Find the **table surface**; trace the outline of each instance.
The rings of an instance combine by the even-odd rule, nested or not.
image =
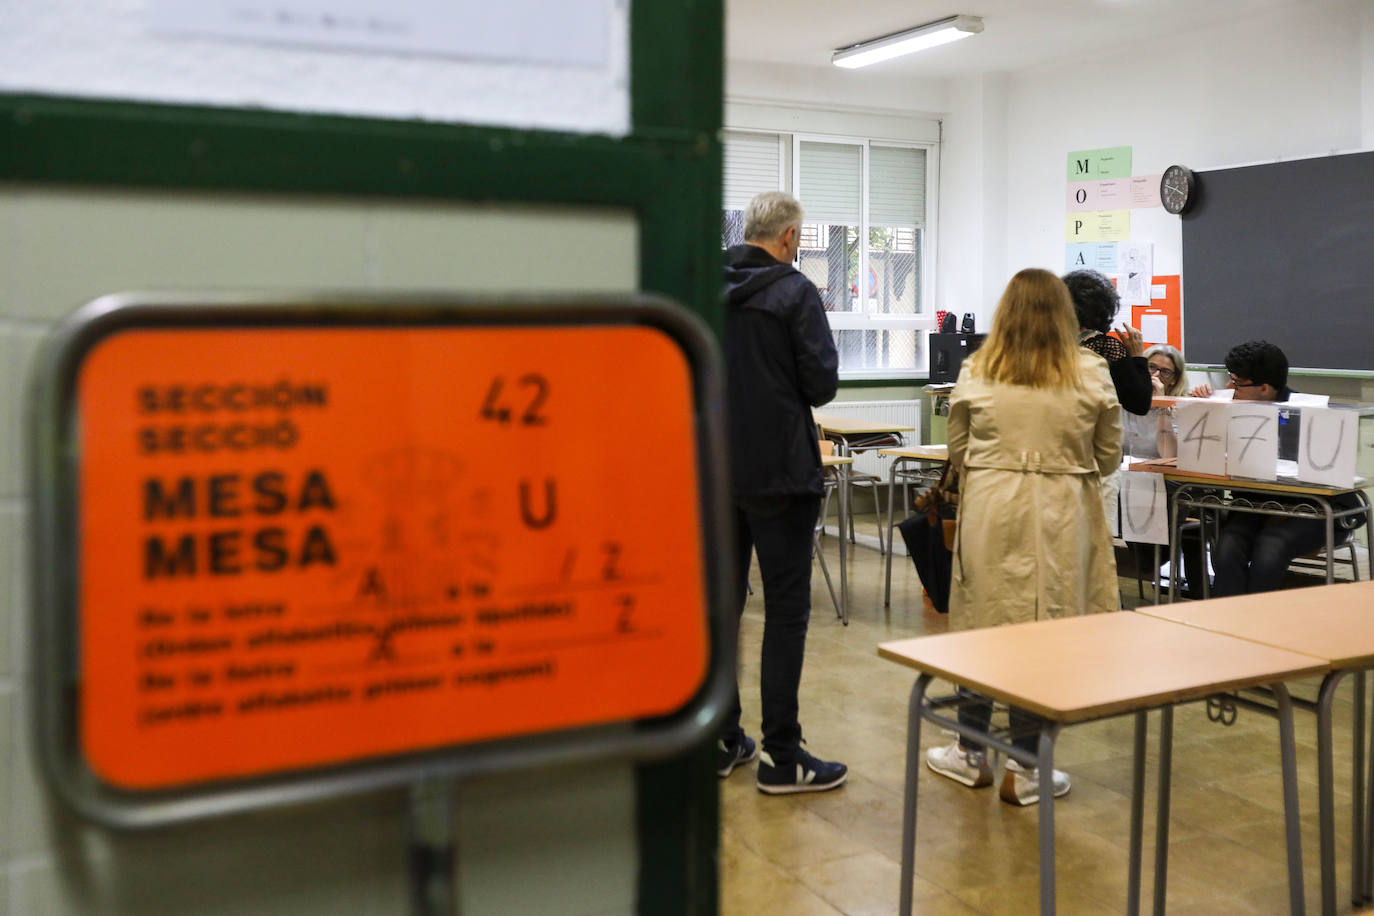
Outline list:
[[[821,413],[813,411],[813,420],[826,433],[841,435],[848,435],[874,433],[890,433],[914,431],[914,427],[895,424],[870,421]]]
[[[1143,607],[1136,612],[1184,624],[1330,660],[1338,668],[1374,666],[1374,580],[1151,607]]]
[[[948,461],[948,445],[914,445],[898,448],[884,448],[877,450],[879,455],[888,457],[921,459],[933,461]]]
[[[1237,478],[1183,471],[1165,466],[1135,467],[1131,469],[1162,473],[1167,480],[1183,483],[1192,483],[1220,487],[1302,495],[1332,496],[1355,492],[1363,487],[1362,479],[1354,488],[1335,488],[1318,484],[1310,484],[1287,478],[1277,481],[1265,481],[1246,478]]]
[[[1072,723],[1199,699],[1216,693],[1325,673],[1333,666],[1325,659],[1134,612],[1111,612],[885,642],[877,647],[880,656],[967,687],[997,700],[1060,723]]]

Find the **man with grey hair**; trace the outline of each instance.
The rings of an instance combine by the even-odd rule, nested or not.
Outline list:
[[[844,764],[819,760],[804,749],[798,715],[798,695],[810,610],[813,531],[824,491],[817,435],[810,408],[830,401],[836,393],[838,356],[816,286],[792,266],[800,246],[802,207],[793,197],[777,191],[753,197],[745,211],[744,244],[727,249],[725,271],[727,306],[725,345],[727,367],[733,502],[737,535],[737,607],[743,612],[751,550],[757,553],[763,587],[765,617],[761,664],[762,753],[741,727],[738,691],[718,744],[718,774],[722,777],[758,756],[757,788],[770,795],[822,791],[843,785],[848,773]]]

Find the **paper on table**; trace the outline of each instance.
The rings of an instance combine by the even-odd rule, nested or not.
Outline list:
[[[1166,545],[1169,541],[1167,520],[1168,514],[1165,482],[1162,475],[1146,472],[1127,472],[1123,473],[1120,493],[1122,537],[1125,541]]]
[[[1298,393],[1292,393],[1287,401],[1283,403],[1288,406],[1299,407],[1327,407],[1329,404],[1329,395]]]
[[[1353,487],[1358,463],[1358,416],[1349,411],[1318,407],[1304,407],[1301,412],[1301,422],[1299,440],[1298,476],[1301,480],[1336,487]]]
[[[1155,314],[1146,314],[1141,319],[1141,332],[1143,340],[1148,343],[1166,343],[1168,339],[1168,320],[1167,315]]]
[[[1177,468],[1182,471],[1193,471],[1206,474],[1223,475],[1227,472],[1226,456],[1227,420],[1226,406],[1205,399],[1180,399],[1175,409],[1179,434]]]
[[[1234,402],[1229,409],[1227,428],[1227,475],[1263,480],[1275,480],[1277,475],[1278,435],[1278,409],[1275,404],[1254,401]]]

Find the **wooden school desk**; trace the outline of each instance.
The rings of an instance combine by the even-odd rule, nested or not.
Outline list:
[[[813,411],[813,420],[819,427],[823,436],[836,442],[842,456],[885,446],[901,445],[903,439],[902,433],[913,432],[915,427],[864,420]]]
[[[1243,688],[1269,685],[1278,703],[1291,911],[1302,913],[1303,893],[1292,705],[1283,682],[1329,671],[1329,665],[1317,658],[1171,621],[1129,612],[1115,612],[937,635],[879,644],[878,655],[921,671],[910,698],[903,828],[901,914],[911,914],[918,782],[922,761],[919,724],[923,718],[997,748],[1027,765],[1052,770],[1054,742],[1062,726],[1130,713],[1135,715],[1128,913],[1138,913],[1142,846],[1146,719],[1148,710],[1161,709],[1154,910],[1163,913],[1167,880],[1168,823],[1173,705]],[[1037,754],[1029,755],[1013,747],[1003,736],[973,732],[936,710],[952,705],[947,698],[928,699],[926,688],[935,676],[1043,718]],[[1052,779],[1039,783],[1040,913],[1052,914],[1055,908],[1054,837]]]
[[[844,625],[848,626],[848,605],[846,552],[849,511],[848,471],[854,460],[852,456],[832,455],[821,455],[822,468],[835,468],[837,476],[837,488],[839,495],[838,525],[839,559],[841,587],[837,613]]]
[[[1357,906],[1370,898],[1371,862],[1366,824],[1374,813],[1366,811],[1364,759],[1365,701],[1363,672],[1374,667],[1374,582],[1367,581],[1312,589],[1290,590],[1141,609],[1144,614],[1326,659],[1329,666],[1318,695],[1318,766],[1322,911],[1327,915],[1336,913],[1333,779],[1332,702],[1337,684],[1349,673],[1360,672],[1356,679],[1353,741],[1352,864],[1352,900]]]
[[[1179,511],[1193,510],[1201,515],[1205,534],[1207,512],[1231,511],[1274,516],[1323,520],[1325,524],[1326,582],[1332,585],[1334,578],[1335,520],[1363,515],[1369,532],[1374,536],[1374,509],[1360,488],[1334,488],[1284,479],[1274,482],[1199,474],[1165,468],[1161,471],[1166,480],[1181,484],[1171,499],[1170,524],[1170,575],[1169,602],[1175,599],[1180,546],[1178,533]],[[1348,509],[1337,509],[1332,506],[1330,498],[1354,493],[1359,505]],[[1367,550],[1367,569],[1374,570],[1374,537],[1370,536]],[[1203,574],[1201,578],[1203,598],[1208,597],[1210,586],[1207,575]],[[1204,570],[1207,564],[1207,538],[1202,538]]]
[[[938,468],[948,463],[948,445],[916,445],[900,448],[885,448],[878,451],[879,455],[893,459],[889,471],[888,491],[887,536],[888,550],[885,559],[885,572],[884,607],[890,607],[891,578],[894,549],[893,531],[895,526],[894,513],[896,483],[899,470],[909,464],[917,464],[927,468]],[[939,481],[939,473],[932,473],[925,476],[929,486]]]

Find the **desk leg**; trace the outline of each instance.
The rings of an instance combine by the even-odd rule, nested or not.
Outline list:
[[[1289,877],[1290,911],[1295,916],[1304,913],[1305,901],[1302,864],[1300,821],[1299,814],[1295,748],[1291,698],[1285,684],[1272,684],[1271,688],[1275,698],[1279,717],[1283,788]]]
[[[909,703],[907,759],[906,764],[901,863],[901,885],[899,897],[899,911],[902,916],[911,916],[913,904],[914,853],[917,818],[917,785],[921,762],[920,743],[921,710],[925,693],[932,675],[922,674],[914,685]]]
[[[1204,600],[1210,598],[1210,588],[1211,576],[1209,572],[1211,567],[1207,534],[1207,509],[1199,506],[1201,571],[1202,596]],[[1216,509],[1217,530],[1219,533],[1222,523],[1222,510]]]
[[[1169,561],[1171,569],[1169,580],[1169,594],[1168,603],[1174,603],[1176,596],[1177,569],[1180,551],[1178,528],[1178,515],[1179,511],[1178,498],[1180,491],[1176,492],[1171,504],[1169,541]],[[1158,572],[1156,568],[1156,590],[1158,594]]]
[[[1048,721],[1042,728],[1038,744],[1038,764],[1040,807],[1039,817],[1040,875],[1040,916],[1054,916],[1056,903],[1055,875],[1053,770],[1054,758],[1053,749],[1058,727]]]
[[[1145,760],[1145,747],[1147,731],[1147,713],[1143,711],[1135,714],[1135,731],[1134,735],[1132,795],[1130,818],[1130,852],[1128,878],[1127,916],[1138,916],[1140,903],[1140,888],[1141,882]]]
[[[1374,726],[1369,731],[1369,743],[1366,759],[1368,766],[1368,774],[1367,781],[1363,783],[1366,807],[1365,811],[1363,840],[1362,883],[1358,891],[1361,905],[1374,898]],[[1357,707],[1361,710],[1365,709],[1366,698],[1362,689],[1361,696],[1357,702]]]
[[[896,477],[899,466],[903,464],[904,459],[894,456],[890,469],[888,491],[887,534],[888,547],[885,559],[885,571],[884,608],[890,607],[890,601],[892,570],[894,551],[894,506]]]
[[[1172,749],[1173,731],[1173,706],[1165,706],[1161,709],[1157,811],[1153,913],[1157,916],[1162,916],[1165,912],[1168,860]],[[1173,580],[1171,575],[1171,589]]]
[[[846,549],[847,539],[846,527],[849,522],[849,465],[840,465],[838,470],[840,494],[839,545],[840,575],[841,582],[840,597],[843,625],[847,627],[849,620]]]
[[[1323,916],[1333,916],[1336,912],[1336,888],[1334,836],[1332,701],[1335,690],[1346,672],[1336,671],[1324,677],[1318,696],[1317,716],[1318,750],[1319,832],[1319,854]],[[1358,845],[1352,851],[1352,863],[1359,859]],[[1352,890],[1359,879],[1352,876]],[[1357,824],[1354,829],[1357,836],[1360,831]],[[1352,811],[1358,807],[1357,801],[1352,807]]]
[[[1153,548],[1153,588],[1154,592],[1153,603],[1157,606],[1161,603],[1160,586],[1160,545],[1154,543]],[[1170,575],[1171,579],[1177,574],[1171,565],[1171,570]]]
[[[1352,902],[1357,904],[1362,902],[1367,860],[1365,778],[1366,681],[1365,671],[1357,671],[1353,679],[1352,764]]]
[[[1334,522],[1333,513],[1329,500],[1320,500],[1324,513],[1326,544],[1326,585],[1334,584]]]

